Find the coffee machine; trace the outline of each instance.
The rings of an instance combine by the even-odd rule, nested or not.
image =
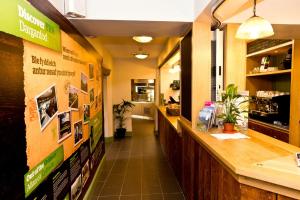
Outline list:
[[[250,106],[249,117],[253,119],[254,119],[268,123],[280,125],[284,126],[288,126],[289,124],[290,108],[290,95],[288,94],[282,94],[284,95],[279,95],[268,97],[257,96],[253,96],[250,101]]]

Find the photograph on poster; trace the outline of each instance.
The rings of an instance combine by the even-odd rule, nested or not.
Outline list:
[[[38,113],[40,126],[42,131],[47,125],[48,125],[58,112],[58,107],[57,103],[56,90],[55,85],[52,85],[41,93],[41,94],[35,97]]]
[[[83,106],[84,114],[83,119],[84,117],[84,123],[88,123],[90,120],[90,105],[88,104],[84,104]]]
[[[89,64],[89,79],[92,80],[93,80],[94,76],[94,65],[93,64]]]
[[[71,186],[71,199],[73,200],[77,200],[79,197],[81,193],[82,189],[82,180],[81,175],[79,175]]]
[[[68,111],[64,112],[58,113],[58,143],[62,142],[64,140],[70,136],[71,136],[71,111]]]
[[[81,74],[81,89],[84,93],[88,93],[88,79],[86,75],[82,73]]]
[[[89,91],[90,99],[90,101],[91,105],[94,101],[94,88]]]
[[[75,87],[71,85],[69,87],[69,108],[72,110],[78,110],[78,108],[79,102],[78,104],[79,98],[79,90]]]
[[[82,120],[79,121],[75,123],[74,124],[74,145],[76,146],[83,138],[83,131]]]
[[[90,175],[89,162],[89,160],[87,160],[87,161],[83,167],[82,170],[82,186],[84,187]]]

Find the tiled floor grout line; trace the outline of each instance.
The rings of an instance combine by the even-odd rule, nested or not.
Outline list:
[[[130,156],[128,155],[126,164],[126,168],[124,173],[126,173],[124,175],[122,184],[121,189],[119,196],[119,200],[121,199],[121,197],[125,181],[128,170],[128,168]],[[129,153],[130,151],[129,155],[131,153],[132,141],[130,143],[130,148]]]
[[[108,179],[108,177],[109,177],[116,162],[116,159],[114,159],[113,163],[109,171],[109,172],[106,177],[100,190],[100,191],[97,196],[98,196],[97,199],[98,200],[100,198],[101,194],[102,191]],[[120,153],[120,149],[122,148],[119,148],[118,155],[115,157],[118,157]],[[109,149],[110,151],[111,149],[111,145]]]

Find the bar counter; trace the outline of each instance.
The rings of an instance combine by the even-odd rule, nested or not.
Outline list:
[[[300,148],[296,147],[260,133],[250,129],[243,133],[251,138],[239,139],[220,140],[210,135],[212,133],[220,133],[220,130],[214,129],[208,132],[203,132],[192,129],[191,123],[183,118],[177,117],[177,125],[174,118],[164,114],[164,109],[159,107],[159,115],[165,118],[166,122],[176,124],[178,135],[176,141],[168,135],[168,130],[161,126],[162,118],[159,122],[159,130],[161,141],[164,141],[162,144],[164,151],[169,153],[165,154],[170,159],[178,156],[180,160],[175,163],[171,164],[182,188],[187,199],[282,199],[300,199],[300,168],[296,166],[295,153],[300,152]],[[174,148],[172,144],[181,143],[176,146],[177,150],[173,151]],[[167,142],[165,140],[171,140],[170,144],[166,147]]]

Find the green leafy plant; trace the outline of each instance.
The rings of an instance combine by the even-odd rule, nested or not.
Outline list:
[[[124,128],[125,124],[125,120],[128,119],[125,117],[125,113],[129,112],[135,105],[132,103],[128,101],[125,101],[124,98],[120,104],[117,104],[113,105],[113,111],[115,114],[115,118],[118,122],[118,127],[119,129]]]
[[[236,124],[238,119],[241,117],[242,113],[247,112],[246,110],[244,111],[239,109],[239,106],[244,103],[248,101],[248,100],[241,101],[241,102],[236,100],[242,96],[240,94],[239,96],[237,89],[239,88],[233,84],[229,84],[226,88],[226,89],[225,93],[222,94],[223,112],[222,114],[218,116],[219,118],[223,119],[223,122],[226,123],[231,123]]]

